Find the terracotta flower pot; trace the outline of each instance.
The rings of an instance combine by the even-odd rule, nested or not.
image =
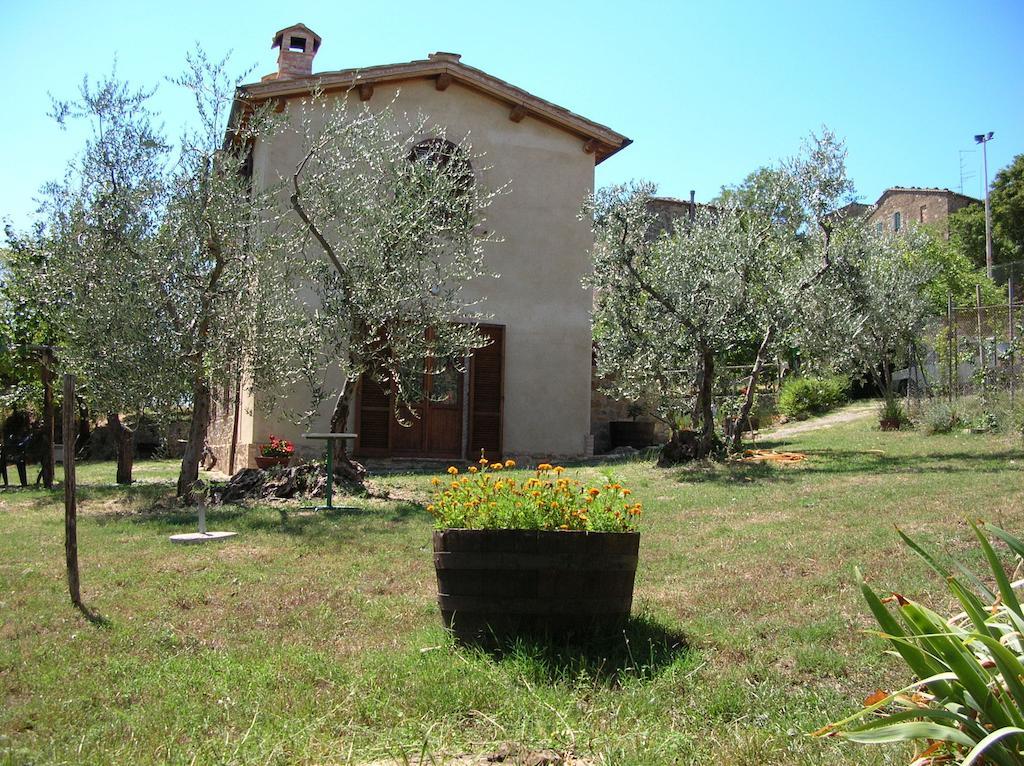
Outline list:
[[[290,456],[266,456],[258,455],[255,459],[258,467],[262,470],[266,470],[276,466],[287,467],[290,460]]]

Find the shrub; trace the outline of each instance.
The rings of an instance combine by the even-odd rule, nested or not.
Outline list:
[[[904,427],[910,423],[909,417],[905,411],[900,399],[893,398],[888,400],[884,401],[878,412],[880,424],[882,430],[897,430]]]
[[[846,376],[789,378],[783,383],[780,391],[778,406],[780,412],[790,418],[803,419],[812,415],[824,413],[846,402],[850,386],[850,380]]]
[[[631,491],[617,482],[608,479],[601,487],[589,487],[576,480],[563,477],[564,468],[541,463],[532,476],[523,480],[500,474],[504,469],[516,467],[514,461],[492,463],[482,457],[478,465],[471,466],[462,474],[456,466],[448,467],[448,479],[433,478],[432,483],[436,489],[427,510],[433,515],[437,528],[559,530],[576,530],[612,532],[633,531],[642,510],[641,503],[631,500]]]
[[[914,763],[1001,764],[1021,766],[1024,760],[1024,614],[1015,589],[1022,583],[1012,584],[986,534],[971,524],[990,570],[984,580],[957,562],[955,574],[902,532],[900,536],[943,580],[964,611],[949,619],[899,594],[883,600],[856,574],[863,595],[882,630],[879,635],[888,642],[918,680],[892,693],[880,690],[866,698],[862,711],[816,732],[816,736],[838,736],[860,743],[914,742],[918,749]],[[1024,543],[996,526],[983,525],[987,533],[1002,540],[1019,561],[1024,555]],[[995,582],[994,590],[986,582]]]
[[[957,404],[936,400],[926,404],[921,415],[923,428],[927,434],[946,434],[965,426],[965,417],[963,411]]]

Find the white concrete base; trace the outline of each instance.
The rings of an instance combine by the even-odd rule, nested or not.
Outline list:
[[[221,531],[214,531],[210,532],[195,532],[171,535],[170,540],[175,543],[186,544],[196,544],[224,539],[230,537],[237,536],[237,532]]]

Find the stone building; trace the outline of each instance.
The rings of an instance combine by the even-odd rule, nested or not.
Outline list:
[[[902,187],[892,187],[885,190],[874,205],[868,206],[861,203],[852,203],[837,211],[836,215],[866,215],[868,223],[880,231],[899,231],[911,225],[922,224],[937,226],[948,236],[948,218],[953,212],[973,204],[982,204],[978,199],[942,188]]]
[[[495,342],[475,354],[465,375],[452,371],[453,380],[443,381],[446,398],[422,402],[421,418],[409,429],[397,423],[392,413],[392,393],[361,382],[348,427],[360,435],[354,452],[366,457],[471,457],[484,448],[489,455],[579,456],[591,452],[591,295],[580,282],[591,267],[592,229],[578,216],[584,199],[593,190],[595,166],[631,143],[624,135],[461,62],[459,54],[440,52],[406,63],[313,73],[313,61],[322,47],[322,38],[300,23],[277,32],[272,45],[279,50],[277,71],[239,90],[249,101],[274,103],[290,121],[302,118],[303,103],[317,87],[330,98],[347,98],[345,109],[390,107],[395,115],[422,113],[454,143],[471,134],[473,152],[486,155],[487,172],[474,169],[474,174],[492,189],[509,183],[509,193],[499,195],[488,210],[488,223],[503,241],[487,245],[486,269],[501,278],[473,280],[471,297],[485,298],[481,309],[492,316],[484,330]],[[209,441],[226,467],[231,443],[236,443],[235,467],[252,465],[258,446],[272,435],[291,439],[308,453],[322,446],[301,440],[302,429],[287,420],[284,411],[301,411],[304,392],[296,390],[274,415],[262,414],[251,391],[222,393]],[[291,173],[300,157],[297,137],[283,133],[253,145],[253,183],[266,189]],[[307,430],[329,431],[331,403],[327,402]],[[328,387],[338,386],[338,370],[328,373]],[[432,141],[433,133],[411,139]]]

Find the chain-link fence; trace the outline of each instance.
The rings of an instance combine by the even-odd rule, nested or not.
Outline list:
[[[910,366],[895,376],[895,383],[910,396],[928,395],[945,397],[952,401],[964,396],[997,392],[1007,392],[1012,406],[1022,392],[1024,361],[1024,305],[1017,290],[1009,289],[1005,303],[982,305],[980,290],[974,306],[956,305],[949,299],[945,317],[935,322],[918,345],[910,350]]]

